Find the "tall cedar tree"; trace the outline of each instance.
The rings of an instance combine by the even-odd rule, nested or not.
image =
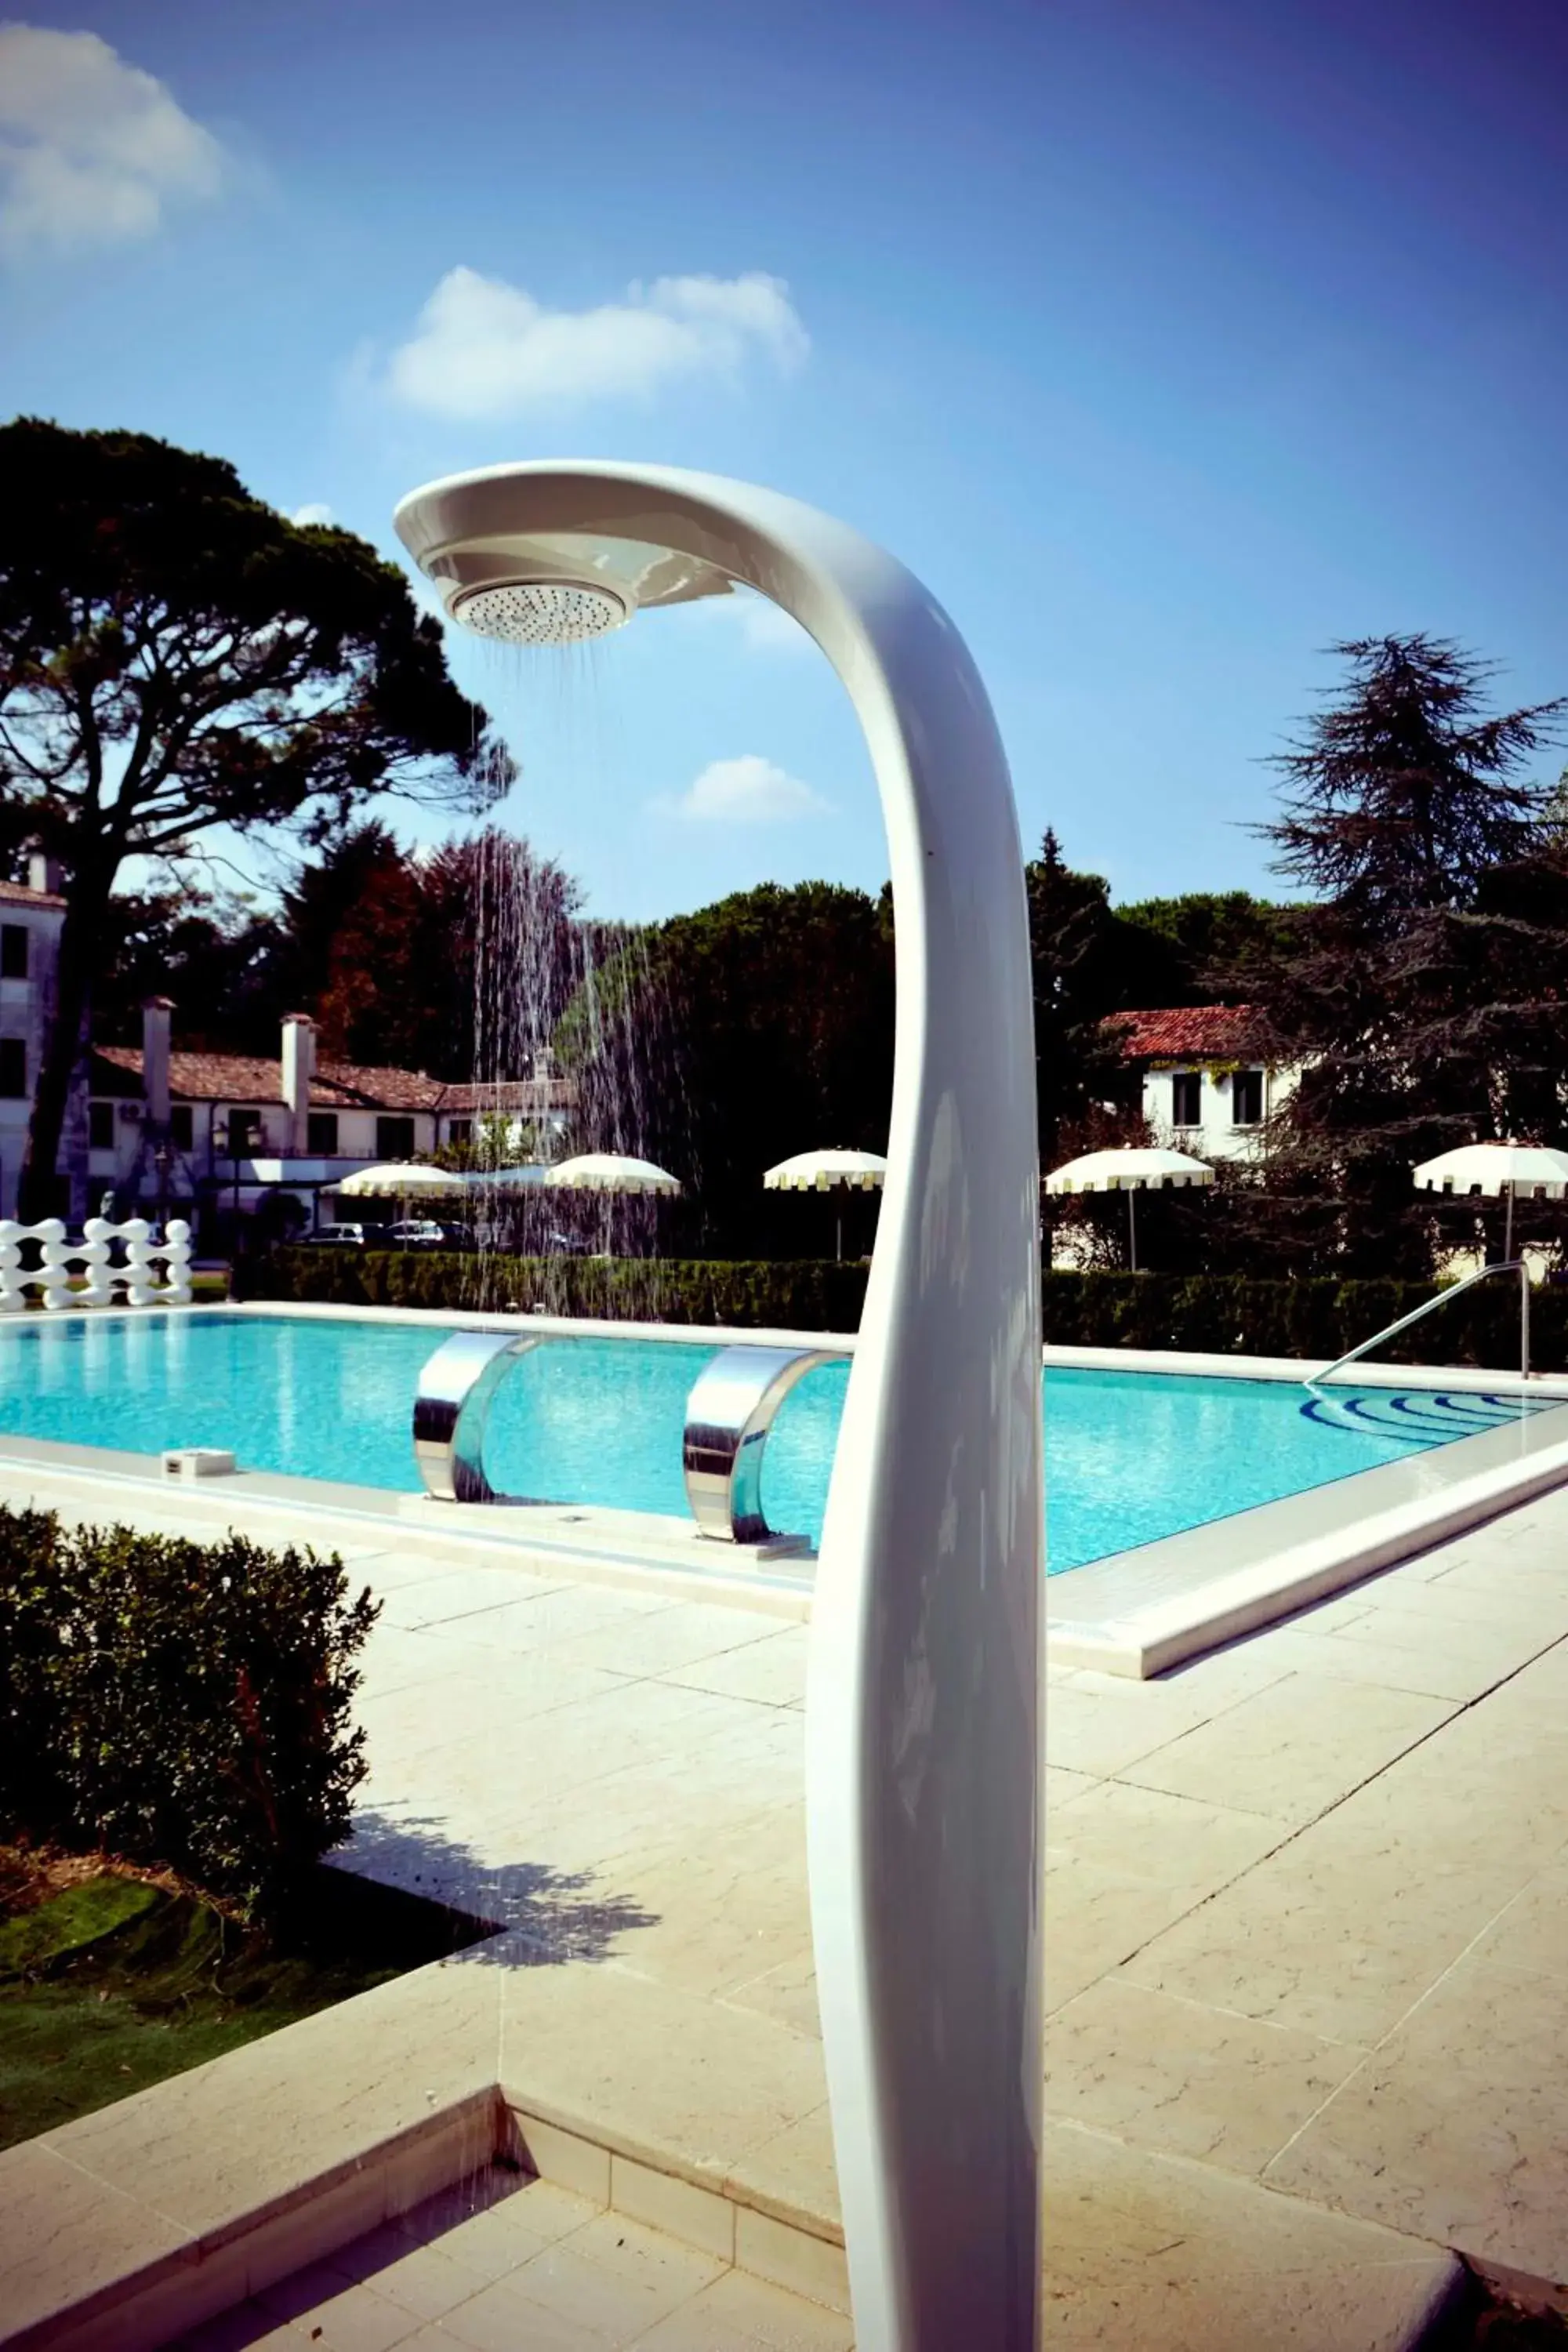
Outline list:
[[[1348,682],[1276,763],[1284,777],[1282,816],[1264,831],[1276,845],[1276,869],[1315,894],[1316,902],[1284,912],[1279,944],[1258,955],[1245,977],[1246,994],[1263,1010],[1258,1046],[1279,1062],[1303,1064],[1303,1076],[1271,1139],[1268,1176],[1249,1219],[1277,1265],[1425,1275],[1431,1268],[1432,1224],[1412,1192],[1412,1165],[1456,1143],[1509,1134],[1555,1142],[1568,1119],[1568,860],[1550,822],[1551,793],[1521,772],[1546,741],[1568,698],[1489,716],[1483,693],[1493,670],[1448,642],[1418,635],[1344,641],[1332,649],[1351,666]]]
[[[126,859],[169,853],[212,828],[289,827],[318,838],[374,796],[392,791],[488,800],[510,779],[482,713],[448,677],[438,625],[418,614],[401,573],[346,530],[299,528],[247,493],[229,464],[130,432],[82,433],[25,418],[0,430],[0,789],[9,836],[25,828],[63,864],[67,901],[53,1018],[37,1079],[22,1181],[24,1216],[48,1209],[72,1075],[86,1038],[93,987],[111,941],[109,899]]]

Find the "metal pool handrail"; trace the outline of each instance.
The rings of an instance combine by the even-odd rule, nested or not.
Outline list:
[[[1530,1376],[1530,1291],[1528,1268],[1524,1261],[1509,1259],[1483,1266],[1447,1287],[1337,1360],[1323,1371],[1303,1378],[1302,1386],[1316,1390],[1385,1340],[1398,1334],[1479,1283],[1498,1274],[1517,1273],[1521,1279],[1521,1377],[1527,1381]]]

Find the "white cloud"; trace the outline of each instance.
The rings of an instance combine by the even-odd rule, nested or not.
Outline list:
[[[0,244],[14,252],[120,243],[153,234],[170,202],[214,197],[222,184],[224,158],[216,139],[183,111],[163,82],[125,62],[100,37],[13,23],[0,25]]]
[[[296,509],[289,518],[293,524],[300,527],[331,524],[335,519],[331,506],[318,502],[309,502]]]
[[[629,288],[625,300],[578,311],[549,310],[523,289],[458,266],[443,278],[422,312],[416,335],[393,353],[387,375],[391,392],[406,404],[450,418],[495,420],[537,405],[577,404],[613,396],[647,396],[673,381],[702,377],[734,381],[749,359],[761,355],[783,371],[801,363],[809,342],[783,280],[754,271],[729,280],[700,276],[667,278]]]
[[[761,755],[748,754],[710,762],[679,798],[655,803],[665,813],[704,823],[763,824],[783,822],[829,812],[831,804],[814,788]]]

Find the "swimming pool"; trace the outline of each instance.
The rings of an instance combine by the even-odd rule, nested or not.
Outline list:
[[[0,1433],[153,1454],[175,1444],[229,1447],[242,1466],[416,1493],[409,1415],[418,1371],[443,1335],[433,1327],[211,1311],[18,1319],[0,1328]],[[1490,1428],[1545,1403],[1440,1389],[1336,1388],[1316,1402],[1291,1381],[1053,1366],[1045,1373],[1048,1570],[1060,1572]],[[679,1459],[686,1395],[715,1348],[697,1342],[576,1337],[521,1358],[500,1390],[491,1414],[486,1464],[497,1490],[542,1499],[688,1517]],[[836,1362],[808,1374],[782,1406],[765,1457],[763,1505],[773,1527],[818,1537],[848,1365]]]

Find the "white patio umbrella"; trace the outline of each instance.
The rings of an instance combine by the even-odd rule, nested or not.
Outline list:
[[[880,1190],[885,1182],[887,1160],[879,1155],[846,1149],[826,1149],[796,1154],[764,1171],[763,1189],[795,1191]],[[837,1256],[842,1260],[842,1213],[836,1218]]]
[[[1416,1189],[1449,1196],[1506,1197],[1504,1262],[1511,1261],[1514,1199],[1561,1199],[1568,1190],[1568,1153],[1551,1148],[1503,1140],[1481,1142],[1457,1148],[1414,1167],[1413,1175]]]
[[[1137,1191],[1211,1186],[1215,1171],[1209,1164],[1177,1150],[1152,1147],[1127,1146],[1107,1149],[1074,1159],[1047,1175],[1046,1190],[1054,1195],[1125,1191],[1128,1196],[1131,1270],[1137,1271],[1134,1196]]]
[[[355,1171],[331,1188],[340,1197],[404,1199],[441,1194],[448,1196],[463,1192],[465,1181],[461,1175],[426,1163],[380,1163]]]
[[[643,1159],[610,1153],[591,1153],[570,1158],[549,1168],[542,1180],[551,1188],[612,1192],[679,1195],[681,1183],[669,1173]]]

